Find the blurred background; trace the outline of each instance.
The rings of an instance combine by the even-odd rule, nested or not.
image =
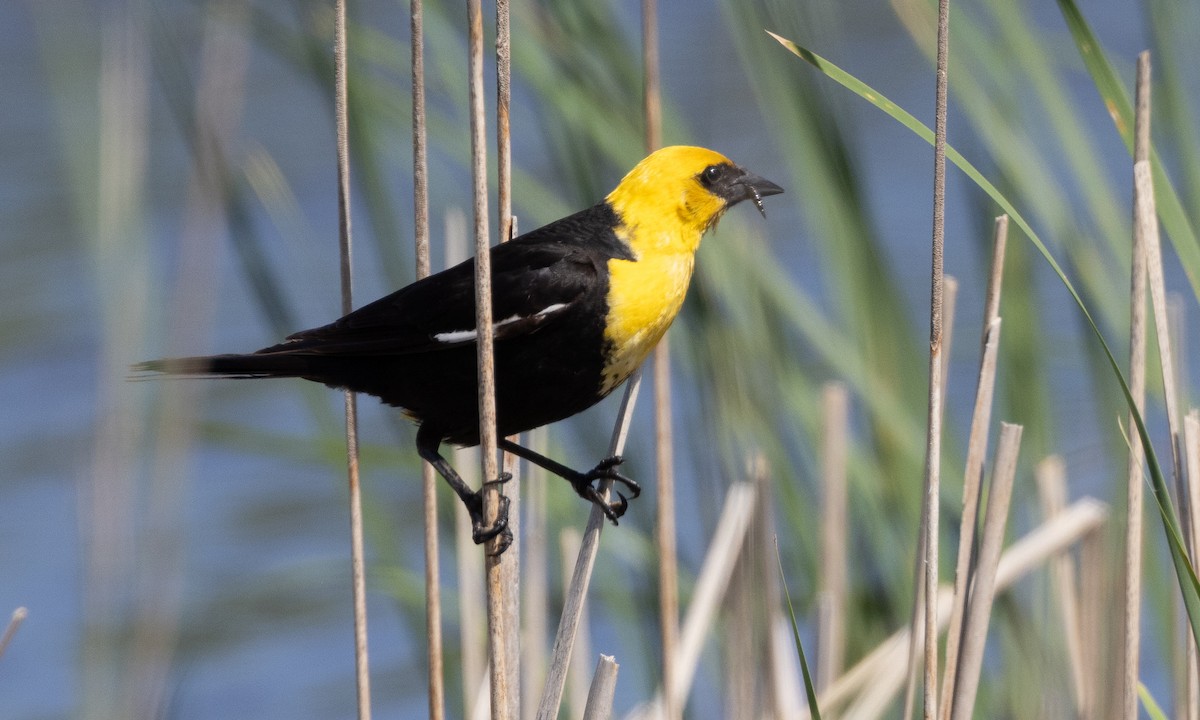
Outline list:
[[[0,615],[24,605],[30,614],[0,662],[0,716],[15,717],[352,717],[355,707],[341,394],[301,382],[129,382],[131,362],[170,355],[250,351],[339,315],[330,2],[32,0],[0,5],[0,157],[0,590]],[[755,452],[770,460],[778,535],[789,587],[806,634],[815,606],[821,384],[837,379],[851,390],[850,660],[906,622],[912,601],[926,401],[932,154],[929,145],[777,45],[765,27],[830,59],[933,125],[932,10],[927,2],[696,0],[660,3],[665,143],[707,145],[788,189],[767,201],[767,220],[740,206],[706,239],[685,314],[672,330],[682,590],[685,602],[727,489]],[[964,0],[953,7],[949,140],[1011,197],[1073,278],[1119,358],[1127,356],[1130,159],[1054,4],[1016,0]],[[598,201],[642,155],[639,1],[513,2],[514,210],[526,230]],[[1108,536],[1119,539],[1125,464],[1118,388],[1064,288],[1015,229],[1009,243],[997,418],[1026,426],[1009,534],[1023,533],[1039,521],[1030,467],[1052,453],[1064,457],[1072,498],[1093,494],[1114,508]],[[362,304],[413,279],[408,3],[349,2],[356,304]],[[425,714],[420,487],[412,427],[367,398],[361,402],[374,706],[380,718]],[[1155,50],[1155,141],[1194,224],[1200,204],[1195,63],[1200,56],[1200,8],[1164,0],[1095,0],[1082,9],[1129,88],[1138,51]],[[592,594],[593,647],[621,662],[618,713],[650,697],[659,680],[650,492],[605,537]],[[951,168],[945,268],[961,282],[946,413],[943,578],[951,578],[964,448],[973,397],[994,204]],[[425,3],[434,269],[466,251],[445,248],[446,238],[465,238],[470,200],[464,4]],[[979,717],[1050,717],[1071,698],[1045,577],[1034,577],[997,602]],[[1143,680],[1159,700],[1170,698],[1174,583],[1156,522],[1148,534]],[[550,430],[550,446],[571,465],[586,466],[605,453],[614,400]],[[729,717],[719,629],[707,649],[688,717]],[[460,717],[454,553],[445,549],[449,714]],[[627,452],[629,473],[653,486],[652,408],[644,399]],[[551,533],[585,524],[588,509],[565,485],[550,483]],[[1168,248],[1168,288],[1182,296],[1181,346],[1195,349],[1195,294]],[[459,504],[443,487],[440,498],[446,540]]]

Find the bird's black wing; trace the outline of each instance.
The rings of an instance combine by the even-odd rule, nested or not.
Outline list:
[[[412,284],[369,304],[328,325],[291,335],[285,343],[263,349],[259,353],[344,354],[365,355],[423,353],[476,342],[474,264],[472,259]],[[612,236],[611,225],[599,226],[586,210],[491,249],[493,296],[493,327],[497,342],[530,333],[566,314],[598,286],[606,253],[596,249],[595,234]]]

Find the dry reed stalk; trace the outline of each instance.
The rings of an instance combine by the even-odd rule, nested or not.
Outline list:
[[[602,654],[599,658],[587,697],[586,704],[583,714],[583,720],[607,720],[611,717],[619,666],[615,661],[614,657]]]
[[[497,449],[493,335],[491,297],[490,238],[488,224],[488,193],[483,84],[483,20],[480,0],[468,0],[469,94],[474,215],[476,312],[479,389],[480,446],[485,524],[492,526],[498,521],[503,501],[498,479],[500,474]],[[508,720],[513,717],[516,689],[509,663],[508,593],[513,590],[506,581],[505,565],[516,561],[515,555],[499,554],[505,535],[501,533],[484,544],[488,555],[485,560],[491,707],[492,717],[498,720]]]
[[[1008,225],[1008,215],[1001,215],[995,219],[991,265],[985,296],[981,356],[963,482],[963,502],[951,614],[946,639],[945,668],[941,700],[943,718],[948,717],[955,687],[960,639],[970,580],[974,564],[975,533],[978,520],[978,507],[988,444],[988,434],[993,403],[1001,328],[999,313]]]
[[[422,501],[424,525],[425,588],[428,708],[430,720],[442,720],[445,715],[444,662],[439,564],[440,560],[435,469],[428,462],[422,462]],[[422,0],[410,0],[413,180],[414,188],[414,243],[416,278],[421,279],[431,274],[428,195],[427,141],[425,102]]]
[[[645,150],[649,153],[661,147],[661,94],[657,5],[656,0],[642,0],[643,56],[643,108],[645,139]]]
[[[1065,554],[1053,560],[1051,569],[1054,592],[1058,595],[1071,681],[1072,698],[1076,717],[1081,716],[1083,700],[1087,693],[1079,615],[1079,601],[1075,565],[1071,557]],[[1047,521],[1058,516],[1066,506],[1067,490],[1065,467],[1061,457],[1053,455],[1042,460],[1034,470],[1043,516]]]
[[[1148,50],[1138,56],[1137,106],[1135,143],[1134,194],[1135,233],[1141,234],[1145,244],[1147,277],[1157,338],[1171,451],[1172,468],[1178,502],[1181,528],[1190,528],[1192,524],[1188,485],[1182,464],[1180,418],[1176,373],[1170,338],[1170,323],[1166,307],[1166,297],[1151,166],[1150,115],[1150,60]],[[1194,642],[1185,639],[1185,677],[1195,677],[1197,669],[1197,657]],[[1193,685],[1189,682],[1183,685],[1184,697],[1183,705],[1189,719],[1197,714],[1197,697],[1191,691]],[[1188,555],[1195,558],[1195,545],[1190,532],[1185,531],[1183,539]]]
[[[989,492],[977,567],[972,579],[971,590],[963,632],[963,641],[959,658],[951,714],[952,720],[967,720],[972,716],[980,677],[990,615],[995,593],[995,574],[1003,546],[1023,427],[1002,422],[991,486]]]
[[[823,388],[822,401],[824,434],[822,440],[822,472],[823,504],[822,508],[821,585],[819,592],[819,621],[817,639],[817,663],[815,685],[818,693],[828,687],[843,669],[844,657],[848,554],[847,549],[847,457],[849,441],[849,400],[845,386],[839,383],[829,383]]]
[[[955,276],[945,275],[943,282],[943,299],[942,378],[941,393],[943,398],[947,396],[947,392],[949,376],[949,367],[952,357],[956,311],[959,284]],[[945,402],[941,409],[945,412]]]
[[[464,705],[464,717],[475,717],[477,692],[486,679],[488,668],[486,655],[487,643],[486,630],[477,620],[486,614],[484,559],[473,541],[471,523],[466,513],[454,512],[462,686]],[[473,486],[478,480],[475,468],[480,467],[476,449],[456,448],[454,466],[462,469],[461,474],[464,481]]]
[[[784,596],[777,559],[778,551],[773,511],[773,497],[765,460],[760,456],[751,461],[751,475],[758,489],[754,527],[757,536],[751,538],[759,581],[758,592],[762,605],[761,613],[765,624],[765,657],[768,669],[763,680],[767,696],[765,714],[778,720],[797,718],[806,704],[796,648],[784,602]]]
[[[674,657],[678,643],[679,629],[678,566],[676,538],[673,450],[673,431],[671,417],[669,338],[664,336],[655,351],[653,363],[655,396],[656,498],[656,520],[654,533],[658,564],[661,657],[663,685],[668,687],[675,675]],[[682,711],[666,699],[665,719],[672,720],[682,717]]]
[[[577,632],[575,653],[571,657],[566,689],[570,711],[570,717],[578,719],[582,717],[588,694],[588,680],[589,660],[592,655],[592,645],[587,611],[588,605],[585,597],[580,609],[581,621]],[[575,528],[567,527],[560,532],[560,551],[563,567],[564,591],[570,592],[566,581],[571,577],[573,559],[578,556],[582,540],[579,532]]]
[[[555,720],[563,693],[567,671],[582,613],[583,606],[599,546],[599,541],[605,522],[604,513],[597,507],[592,507],[571,577],[560,622],[556,632],[546,684],[539,702],[537,720]],[[609,455],[622,455],[640,386],[640,370],[626,381],[626,387],[618,413],[618,417],[610,440]],[[598,485],[599,494],[607,501],[611,481],[603,479]]]
[[[351,533],[351,550],[358,716],[360,720],[368,720],[371,716],[369,667],[361,489],[360,485],[356,398],[355,393],[348,391],[344,392],[345,404],[347,455]],[[347,314],[353,310],[352,289],[352,241],[350,189],[347,60],[345,0],[336,0],[334,39],[338,198],[339,236],[342,314]]]
[[[674,685],[668,688],[661,688],[652,701],[637,708],[629,717],[644,720],[663,718],[664,696],[670,694],[676,707],[684,708],[693,681],[705,640],[713,626],[718,607],[728,588],[743,545],[751,528],[757,502],[758,484],[739,480],[730,486],[698,577],[693,589],[692,598],[682,628],[675,664],[677,671]]]
[[[28,609],[22,606],[15,609],[10,616],[10,620],[2,636],[0,636],[0,659],[4,654],[19,628],[28,615]]]
[[[942,418],[943,326],[945,178],[948,77],[949,0],[939,0],[937,39],[932,250],[928,429],[924,492],[924,680],[924,720],[935,720],[938,715],[937,677],[938,655],[937,617],[938,613],[939,515]]]
[[[546,672],[549,605],[547,514],[546,505],[547,471],[530,463],[522,492],[525,511],[523,523],[524,536],[522,552],[523,575],[522,592],[522,717],[532,720],[537,708],[530,699],[536,697],[537,685]],[[547,451],[547,429],[543,427],[529,432],[529,447],[544,456]]]
[[[914,631],[911,636],[914,640],[909,650],[907,666],[908,672],[905,698],[902,717],[907,720],[912,715],[918,679],[922,668],[922,647],[914,641],[922,636],[916,629],[924,627],[925,597],[925,584],[919,580],[925,559],[925,554],[927,528],[926,515],[922,512],[919,526],[917,551],[914,556],[913,576],[918,579],[914,584],[914,598],[910,620],[910,626]],[[953,335],[953,320],[955,313],[958,285],[957,281],[951,276],[945,276],[943,283],[943,329],[940,391],[943,399],[946,395],[948,379],[948,368],[951,354]],[[943,422],[945,405],[943,401],[942,406]]]
[[[1122,696],[1123,717],[1136,717],[1138,702],[1138,670],[1140,650],[1140,634],[1144,495],[1143,477],[1144,449],[1135,435],[1129,443],[1127,471],[1127,508],[1125,541],[1123,635],[1122,657],[1123,661]],[[1139,413],[1144,412],[1146,375],[1146,309],[1148,240],[1153,228],[1141,220],[1147,215],[1141,206],[1146,200],[1135,185],[1134,198],[1134,226],[1132,250],[1130,350],[1129,384],[1132,397]],[[1149,64],[1139,57],[1138,68],[1136,125],[1135,130],[1135,159],[1141,161],[1149,157]],[[1131,412],[1127,427],[1136,428]]]
[[[1200,484],[1196,481],[1200,473],[1200,410],[1192,409],[1184,418],[1183,446],[1185,451],[1186,467],[1188,481],[1188,496],[1187,501],[1192,505],[1191,526],[1184,531],[1189,533],[1194,549],[1200,539],[1200,531],[1197,527],[1198,521],[1196,509],[1200,507]],[[1193,702],[1185,706],[1188,712],[1187,720],[1195,720],[1198,714],[1196,698],[1200,697],[1200,680],[1194,664],[1185,667],[1189,695]],[[1194,660],[1195,645],[1187,633],[1181,632]],[[1185,717],[1180,712],[1177,717]]]
[[[761,711],[758,707],[760,695],[756,686],[760,671],[756,659],[760,626],[756,623],[755,612],[758,605],[757,598],[762,592],[763,584],[757,573],[759,565],[754,562],[759,547],[753,540],[758,537],[760,503],[756,501],[747,540],[743,545],[729,581],[726,599],[719,620],[727,628],[737,628],[736,632],[727,633],[721,643],[721,652],[724,662],[725,711],[723,717],[733,720],[745,720],[758,717]]]
[[[808,709],[800,679],[802,675],[790,621],[785,615],[778,599],[775,595],[774,610],[769,616],[768,639],[767,649],[769,670],[770,706],[773,715],[767,715],[776,720],[788,720],[805,716]],[[826,715],[831,718],[836,716]]]
[[[1091,537],[1107,518],[1107,505],[1091,498],[1083,498],[1073,504],[1055,518],[1044,523],[1011,545],[1001,556],[995,575],[995,587],[998,592],[1006,589],[1022,577],[1082,539]],[[898,692],[904,681],[906,670],[904,659],[909,645],[911,627],[907,625],[882,642],[834,682],[817,700],[824,713],[831,713],[858,697],[857,693],[863,691],[891,696]],[[939,603],[939,629],[948,623],[950,614],[949,599],[953,589],[947,585],[940,590],[943,602]],[[805,707],[800,717],[808,717]]]
[[[695,674],[704,642],[712,627],[720,601],[724,595],[751,522],[757,493],[756,485],[746,482],[737,482],[729,488],[723,508],[694,588],[691,601],[682,628],[677,656],[675,662],[677,672],[674,685],[666,689],[663,695],[670,694],[675,707],[683,708]],[[661,710],[661,695],[655,702]]]
[[[925,556],[927,517],[923,506],[920,518],[917,549],[913,559],[913,575],[914,579],[913,604],[910,612],[907,657],[904,664],[907,669],[906,691],[901,717],[905,720],[911,720],[918,683],[918,677],[922,675],[923,650],[921,642],[924,637],[925,599],[925,585],[922,579],[922,566]]]
[[[490,707],[489,703],[490,693],[490,669],[485,661],[479,677],[479,681],[474,687],[474,691],[471,695],[471,702],[470,707],[474,709],[465,715],[473,720],[490,720]],[[466,690],[470,692],[471,688],[467,686]]]
[[[1186,466],[1186,476],[1188,480],[1188,502],[1192,505],[1193,509],[1200,508],[1200,409],[1192,408],[1184,418],[1184,439],[1183,443]],[[1200,541],[1200,518],[1197,517],[1198,513],[1192,512],[1192,526],[1186,530],[1192,534],[1193,543]]]
[[[669,334],[660,341],[653,357],[656,465],[656,519],[654,532],[658,563],[660,634],[663,684],[669,685],[674,674],[673,660],[679,632],[678,579],[675,514],[672,409]],[[644,137],[645,152],[650,153],[661,147],[661,102],[657,0],[642,0],[643,102]],[[668,703],[665,718],[672,720],[681,717],[679,710]]]
[[[511,133],[510,129],[511,67],[511,44],[509,0],[496,0],[496,17],[497,147],[498,225],[500,242],[505,242],[516,236],[518,219],[512,214],[511,189]],[[498,572],[494,582],[503,589],[504,632],[506,661],[505,665],[508,670],[508,716],[516,720],[520,717],[520,609],[519,574],[521,545],[515,541],[519,533],[520,507],[520,482],[513,482],[509,495],[510,504],[509,509],[514,523],[510,528],[514,536],[512,555],[497,567]],[[518,481],[517,473],[518,459],[504,455],[504,463],[509,465],[514,481]]]

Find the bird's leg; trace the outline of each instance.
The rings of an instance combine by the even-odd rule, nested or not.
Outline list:
[[[632,498],[637,498],[641,491],[640,485],[631,479],[619,473],[616,468],[623,462],[623,458],[615,456],[604,459],[592,469],[586,472],[579,472],[551,459],[506,439],[502,438],[497,442],[500,448],[537,465],[567,480],[579,495],[599,507],[614,525],[618,525],[618,520],[627,510],[628,500],[620,491],[616,491],[619,500],[610,502],[605,500],[593,485],[593,481],[600,479],[607,479],[625,486]]]
[[[481,544],[497,536],[502,536],[495,554],[500,555],[507,549],[513,540],[513,536],[508,524],[509,500],[508,496],[500,495],[501,502],[496,521],[490,527],[485,524],[483,502],[483,489],[473,491],[447,461],[439,453],[441,438],[438,433],[422,425],[418,431],[416,441],[418,452],[421,458],[431,464],[448,483],[466,507],[472,522],[472,539],[477,544]],[[511,479],[511,474],[502,472],[499,478],[484,482],[484,487],[492,483],[504,483]]]

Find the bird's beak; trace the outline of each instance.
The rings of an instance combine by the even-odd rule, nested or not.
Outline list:
[[[766,179],[746,171],[741,178],[736,179],[736,185],[742,189],[743,193],[739,200],[752,200],[759,211],[765,219],[765,211],[762,201],[762,197],[784,193],[784,189],[778,185]]]

